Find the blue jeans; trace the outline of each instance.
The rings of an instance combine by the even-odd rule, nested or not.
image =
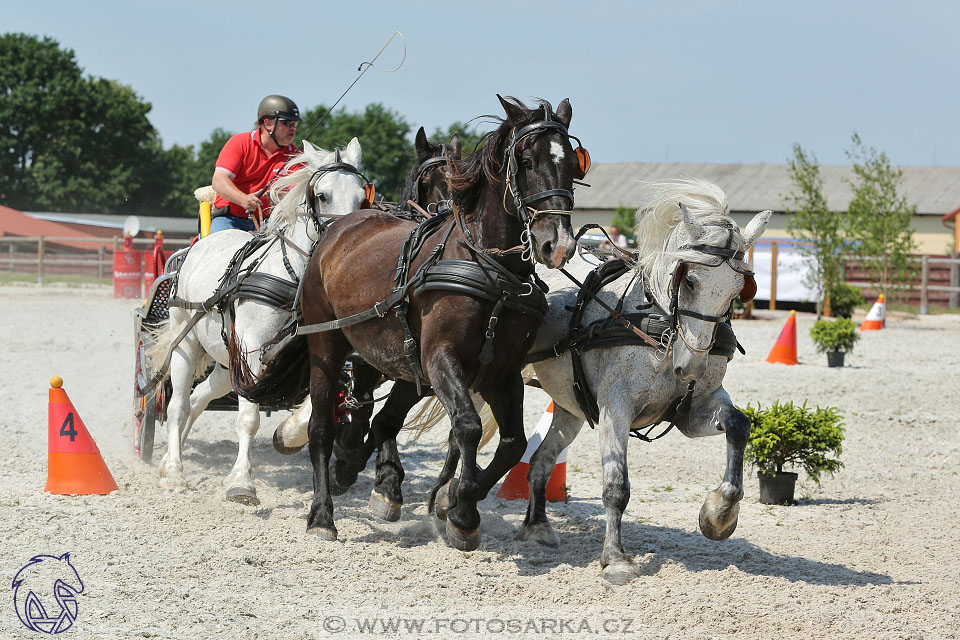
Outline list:
[[[253,220],[249,218],[241,218],[228,215],[213,218],[211,222],[210,233],[221,231],[228,229],[237,229],[251,232],[255,231],[255,226]]]

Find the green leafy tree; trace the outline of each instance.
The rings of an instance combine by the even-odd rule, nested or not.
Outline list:
[[[141,100],[131,88],[115,81],[83,76],[71,50],[62,50],[54,40],[21,34],[4,34],[0,39],[0,190],[7,205],[22,208],[38,208],[53,211],[102,212],[138,210],[148,204],[150,191],[147,187],[161,149],[157,132],[146,117],[152,106]]]
[[[430,137],[431,141],[447,144],[455,132],[458,134],[462,145],[462,157],[466,157],[475,152],[478,148],[477,146],[482,138],[484,132],[479,132],[476,127],[459,121],[456,121],[444,129],[437,127]]]
[[[412,127],[402,116],[378,103],[366,105],[362,112],[348,112],[343,108],[333,111],[307,140],[327,150],[347,145],[354,136],[359,139],[362,150],[362,172],[375,183],[378,193],[382,193],[388,200],[396,200],[401,192],[408,172],[416,157],[412,141],[408,139]],[[304,114],[304,123],[294,143],[298,143],[320,119],[328,109],[321,105]]]
[[[807,152],[798,144],[794,144],[792,157],[789,161],[790,173],[793,189],[787,198],[790,216],[787,225],[788,231],[796,237],[810,241],[810,245],[799,245],[799,251],[808,267],[804,283],[818,295],[818,308],[822,310],[825,302],[836,296],[843,281],[843,271],[845,256],[849,250],[849,243],[845,229],[847,222],[846,216],[830,210],[823,194],[823,182],[816,157],[812,152]]]
[[[916,248],[910,223],[916,212],[916,205],[910,205],[900,192],[903,182],[903,171],[892,166],[886,154],[864,144],[855,132],[852,137],[852,148],[846,152],[853,164],[854,179],[847,181],[854,193],[849,207],[850,235],[856,242],[854,246],[855,255],[863,260],[865,266],[882,293],[889,298],[892,286],[904,282],[911,275],[912,267],[910,257]]]
[[[635,210],[625,206],[621,205],[616,208],[616,211],[610,225],[617,227],[622,235],[626,237],[630,246],[635,246],[635,242],[636,236],[634,230],[636,223],[636,217]]]

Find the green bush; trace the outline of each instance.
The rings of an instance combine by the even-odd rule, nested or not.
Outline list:
[[[777,400],[772,407],[764,410],[758,405],[754,409],[748,404],[742,411],[751,420],[751,433],[745,452],[745,459],[762,473],[770,476],[782,471],[787,464],[803,467],[810,479],[819,484],[822,473],[833,474],[844,465],[836,458],[841,454],[844,435],[843,418],[835,407],[809,409],[805,400],[802,406],[795,406],[792,401],[782,404]]]
[[[844,283],[837,283],[832,289],[830,295],[830,304],[833,314],[838,317],[850,318],[854,309],[858,306],[863,304],[864,300],[859,289],[851,285]]]
[[[852,352],[854,344],[861,338],[858,329],[858,325],[849,318],[839,317],[833,320],[822,319],[815,322],[810,331],[810,337],[814,342],[818,353],[824,353],[837,351]]]

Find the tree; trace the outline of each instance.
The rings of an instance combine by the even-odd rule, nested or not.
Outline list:
[[[115,81],[83,76],[71,50],[61,50],[55,40],[20,34],[0,35],[0,190],[9,206],[57,211],[99,212],[135,210],[147,204],[145,187],[148,183],[161,147],[158,134],[146,117],[152,106],[141,100],[131,88]]]
[[[636,224],[636,214],[634,210],[625,206],[621,205],[616,208],[614,216],[611,222],[611,226],[616,226],[622,235],[626,237],[630,246],[635,246],[635,242],[636,236],[634,231]]]
[[[892,167],[886,154],[872,147],[866,147],[856,132],[852,136],[853,148],[846,152],[852,162],[854,178],[847,181],[854,193],[849,207],[850,237],[855,242],[853,246],[855,255],[860,258],[883,294],[888,295],[895,284],[904,282],[912,271],[910,257],[916,248],[910,223],[917,210],[899,191],[903,183],[902,169]]]
[[[787,197],[790,215],[787,226],[789,232],[799,238],[811,241],[811,245],[800,245],[799,250],[809,268],[805,276],[805,284],[818,294],[818,307],[831,298],[843,282],[843,268],[845,256],[849,249],[849,243],[845,233],[846,217],[829,209],[823,193],[823,182],[816,157],[812,152],[807,152],[798,144],[793,145],[793,157],[789,160],[790,176],[794,188]]]
[[[360,140],[362,151],[362,171],[371,180],[375,182],[378,193],[383,193],[388,200],[396,200],[402,190],[406,176],[416,157],[412,142],[408,138],[412,127],[403,117],[379,103],[374,103],[366,106],[363,112],[351,113],[342,108],[330,114],[307,140],[327,150],[345,146],[354,136]],[[303,137],[328,109],[321,104],[304,115],[304,124],[295,141],[297,145]]]

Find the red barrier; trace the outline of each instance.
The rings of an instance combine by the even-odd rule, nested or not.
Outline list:
[[[155,243],[153,249],[145,255],[144,286],[144,295],[148,294],[156,278],[163,273],[166,260],[166,255],[163,246],[163,238],[162,231],[158,230],[154,236]]]
[[[141,298],[141,282],[143,273],[142,260],[142,251],[132,249],[132,240],[131,236],[125,236],[123,249],[114,253],[114,298]]]

